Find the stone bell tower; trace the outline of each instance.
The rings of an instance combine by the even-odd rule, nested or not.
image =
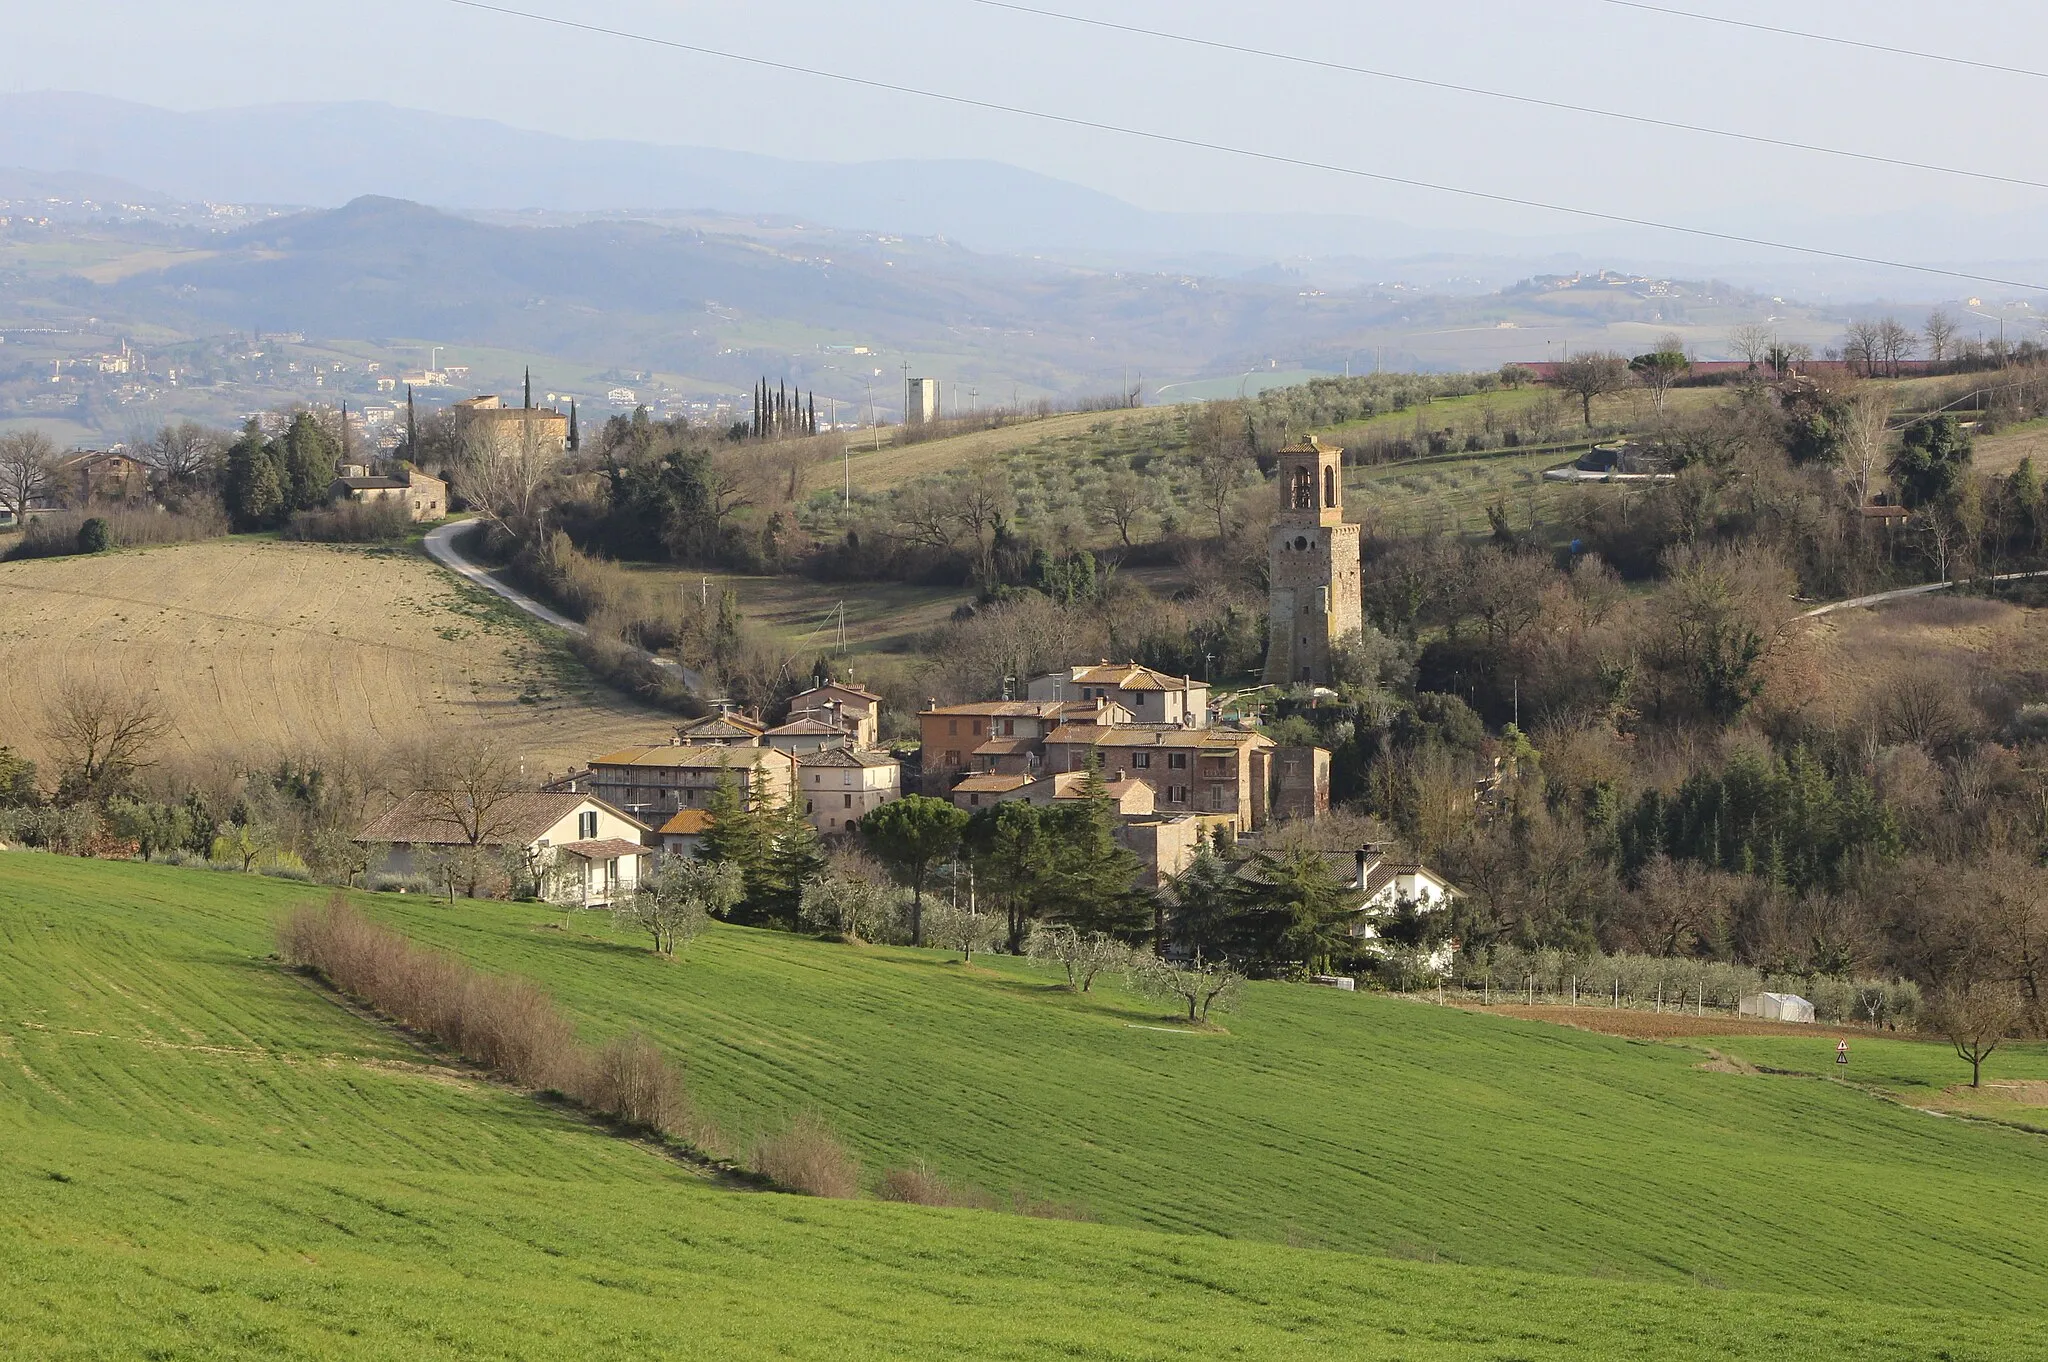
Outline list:
[[[1332,648],[1347,634],[1363,629],[1359,527],[1343,521],[1341,452],[1311,437],[1278,451],[1279,506],[1269,536],[1269,641],[1263,681],[1275,685],[1329,684]]]

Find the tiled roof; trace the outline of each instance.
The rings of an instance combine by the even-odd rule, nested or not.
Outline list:
[[[390,477],[377,476],[375,477],[343,477],[335,480],[352,491],[381,490],[406,490],[412,485],[405,479]]]
[[[764,736],[833,736],[842,735],[847,731],[845,726],[812,719],[798,719],[768,730]]]
[[[677,732],[690,738],[735,738],[750,739],[760,736],[764,730],[763,726],[741,715],[733,714],[715,714],[680,726]]]
[[[526,846],[586,803],[593,803],[640,828],[646,825],[600,800],[584,794],[521,792],[488,804],[480,821],[485,825],[484,846]],[[409,795],[388,812],[358,832],[356,841],[440,845],[466,844],[469,840],[460,820],[449,817],[449,796],[422,792]]]
[[[677,812],[659,827],[659,833],[665,835],[701,835],[710,829],[712,820],[709,811],[701,809],[684,809]]]
[[[883,752],[836,747],[798,755],[798,765],[805,767],[821,767],[874,768],[899,765],[895,758]]]
[[[952,792],[987,793],[1007,793],[1035,783],[1034,777],[1020,774],[984,774],[967,777],[952,787]]]
[[[1115,664],[1105,662],[1092,667],[1078,667],[1070,669],[1070,683],[1113,686],[1125,690],[1182,691],[1199,684],[1182,677],[1175,677],[1135,663]]]
[[[559,844],[558,850],[576,855],[588,860],[609,860],[644,854],[648,849],[641,844],[616,838],[585,840]]]
[[[670,743],[623,749],[591,760],[593,770],[608,766],[628,766],[658,768],[730,768],[738,771],[750,768],[753,764],[788,760],[788,755],[769,748],[738,748],[705,744]]]
[[[1037,745],[1034,739],[1023,737],[995,737],[987,740],[972,749],[973,755],[982,756],[1004,756],[1033,751]]]
[[[804,696],[818,694],[830,691],[836,691],[863,698],[871,702],[880,703],[882,697],[859,686],[849,683],[830,682],[820,686],[816,686],[799,693],[796,698],[800,700]]]
[[[1187,748],[1240,751],[1250,747],[1272,747],[1271,740],[1252,731],[1216,728],[1190,729],[1167,725],[1133,725],[1101,726],[1068,724],[1056,729],[1045,738],[1046,744],[1075,743],[1122,748]]]

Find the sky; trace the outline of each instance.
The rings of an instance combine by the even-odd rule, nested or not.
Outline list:
[[[807,159],[987,157],[1075,181],[1153,209],[1306,211],[1374,215],[1420,225],[1550,233],[1597,229],[1585,220],[956,106],[555,27],[438,0],[355,0],[344,6],[289,0],[6,0],[0,88],[85,90],[183,110],[289,101],[374,100],[571,135],[719,147]],[[1630,125],[1097,29],[960,0],[787,0],[772,7],[729,0],[504,0],[511,7],[812,67],[1402,177],[1707,228],[1807,237],[1888,212],[1952,222],[1956,257],[1977,256],[1972,224],[2001,215],[2031,215],[2048,202],[2048,189],[1998,185]],[[1356,65],[2048,182],[2048,122],[2037,116],[2048,81],[1701,23],[1597,0],[1435,0],[1427,5],[1335,0],[1036,0],[1040,6]],[[1667,0],[1715,14],[1981,60],[2048,68],[2048,6],[1958,0],[1939,6],[1895,0]]]

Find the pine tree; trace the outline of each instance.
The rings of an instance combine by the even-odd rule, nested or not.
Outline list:
[[[780,925],[795,927],[804,885],[823,870],[825,864],[821,838],[809,820],[801,790],[793,783],[789,798],[772,815],[772,848],[764,884],[763,907]]]
[[[281,489],[284,509],[288,511],[313,508],[325,502],[336,473],[338,448],[335,441],[311,413],[302,411],[294,416],[283,439],[282,460],[283,485]]]
[[[1134,892],[1139,859],[1115,840],[1117,819],[1098,756],[1090,756],[1079,799],[1055,810],[1048,830],[1052,855],[1050,904],[1056,917],[1084,933],[1099,932],[1128,937],[1143,931],[1147,924],[1145,907]]]
[[[746,891],[747,919],[756,921],[774,847],[768,816],[758,806],[758,801],[742,789],[735,773],[729,769],[722,772],[705,809],[710,821],[697,853],[701,859],[733,864],[740,870]],[[754,770],[755,790],[761,773],[758,766]],[[735,912],[736,921],[743,914]]]

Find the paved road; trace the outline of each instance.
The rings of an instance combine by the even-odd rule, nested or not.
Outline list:
[[[1957,584],[1951,581],[1918,585],[1830,603],[1802,612],[1799,618],[1812,618],[1843,610],[1866,608],[1890,602],[1949,589]],[[2048,576],[2048,571],[2030,571],[1995,575],[1988,580],[1996,583]]]
[[[427,553],[439,563],[525,612],[553,626],[579,637],[588,634],[586,626],[563,615],[506,583],[460,554],[455,546],[456,539],[476,524],[472,519],[443,524],[429,531],[424,540]],[[672,660],[635,649],[639,656],[653,665],[677,674],[691,692],[701,695],[704,690],[702,676]]]

